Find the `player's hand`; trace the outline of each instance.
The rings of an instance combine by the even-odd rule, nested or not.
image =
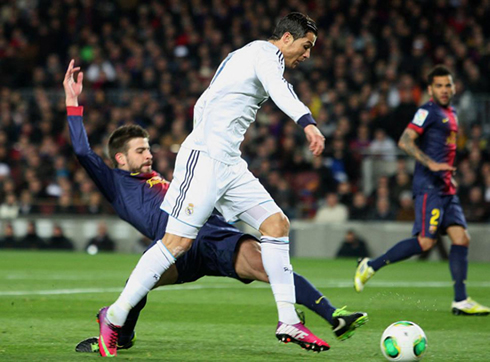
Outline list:
[[[78,97],[81,93],[83,88],[83,72],[79,72],[80,71],[80,67],[74,67],[75,62],[73,58],[69,64],[67,71],[64,78],[63,84],[65,92],[66,102],[66,106],[78,106]],[[74,76],[74,72],[78,72],[77,81],[75,81]]]
[[[317,156],[321,155],[324,149],[325,138],[324,137],[316,126],[312,124],[311,124],[307,126],[306,126],[304,130],[307,139],[309,143],[309,148],[312,153],[316,156]]]
[[[432,161],[428,163],[428,165],[429,169],[434,172],[443,171],[449,171],[453,172],[456,171],[456,168],[452,166],[447,163],[439,163]]]

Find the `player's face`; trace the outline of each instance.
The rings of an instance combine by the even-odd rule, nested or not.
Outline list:
[[[316,40],[316,36],[312,32],[308,32],[305,37],[301,38],[295,39],[288,33],[291,37],[286,40],[284,47],[281,49],[284,56],[285,63],[286,67],[295,68],[299,63],[304,61],[310,57],[311,49],[315,44]]]
[[[429,93],[437,104],[441,106],[446,107],[450,104],[453,97],[455,93],[455,86],[453,82],[452,76],[448,75],[444,76],[434,76],[432,84],[429,85],[428,89]]]
[[[152,171],[152,163],[153,157],[150,151],[149,142],[147,138],[133,138],[128,143],[128,150],[126,155],[126,163],[122,168],[133,173],[147,173]]]

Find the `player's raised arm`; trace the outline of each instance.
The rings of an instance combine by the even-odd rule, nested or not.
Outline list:
[[[420,149],[416,144],[415,141],[419,136],[417,132],[410,128],[406,128],[401,136],[399,141],[398,146],[409,155],[415,158],[419,162],[434,172],[441,171],[454,171],[457,169],[447,163],[439,163],[433,160],[423,152]]]
[[[80,71],[80,67],[74,67],[75,60],[72,59],[69,64],[67,71],[64,78],[63,84],[65,92],[65,101],[67,107],[78,107],[78,97],[81,93],[83,88],[83,72]],[[75,82],[74,75],[78,71],[77,79]]]
[[[91,149],[83,122],[83,107],[79,106],[78,102],[78,98],[82,91],[83,87],[83,74],[80,70],[80,67],[75,67],[73,58],[69,64],[63,83],[64,88],[70,137],[74,151],[80,163],[109,202],[113,202],[117,196],[114,185],[113,170],[105,164],[104,160],[95,153]],[[75,81],[74,76],[76,72],[79,72]]]

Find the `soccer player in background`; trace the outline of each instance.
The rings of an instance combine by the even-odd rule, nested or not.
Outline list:
[[[455,88],[451,72],[446,67],[438,65],[428,75],[428,91],[432,99],[417,110],[413,119],[406,128],[399,141],[399,147],[417,160],[413,181],[413,192],[415,199],[415,221],[412,233],[413,237],[401,241],[376,259],[363,258],[357,268],[354,282],[356,291],[361,292],[369,279],[382,267],[408,258],[428,250],[434,246],[439,232],[447,234],[452,242],[449,257],[449,265],[454,285],[454,300],[452,304],[452,312],[456,315],[489,315],[490,308],[483,306],[467,296],[465,281],[467,277],[468,262],[467,257],[470,240],[464,215],[456,190],[456,185],[452,175],[455,170],[454,163],[456,151],[456,138],[458,130],[458,124],[455,110],[451,106],[451,101],[455,93]]]
[[[164,235],[168,218],[168,214],[159,208],[168,189],[168,183],[152,170],[152,155],[150,151],[147,132],[139,126],[132,125],[119,127],[111,134],[108,144],[109,152],[114,168],[108,167],[102,159],[91,150],[83,123],[83,107],[78,107],[78,97],[82,91],[83,72],[79,74],[75,82],[74,73],[80,70],[71,60],[63,82],[65,91],[69,130],[74,150],[80,163],[121,218],[129,223],[150,239],[157,240]],[[254,236],[242,233],[219,216],[213,214],[201,229],[190,249],[162,274],[156,286],[192,282],[206,275],[230,277],[248,283],[257,280],[269,282],[262,263],[260,243]],[[355,329],[367,321],[367,315],[361,312],[351,313],[342,308],[338,309],[331,305],[328,299],[303,277],[294,273],[297,303],[304,305],[318,314],[331,324],[334,333],[340,341],[351,337]],[[146,304],[146,295],[130,312],[119,334],[117,344],[121,348],[129,348],[133,343],[135,326],[140,312]],[[92,338],[80,343],[79,351],[98,351],[98,338]]]
[[[327,348],[327,344],[315,335],[300,322],[294,307],[295,299],[294,278],[289,256],[289,221],[266,190],[248,169],[247,163],[241,157],[239,147],[250,124],[255,121],[257,111],[269,97],[290,117],[303,128],[311,151],[317,157],[324,150],[324,139],[308,109],[298,98],[291,86],[283,77],[285,66],[293,68],[310,57],[310,52],[316,41],[317,27],[311,19],[301,13],[291,13],[279,21],[269,41],[257,40],[233,52],[221,63],[208,88],[198,100],[194,108],[194,129],[183,143],[177,156],[174,175],[161,208],[170,215],[164,237],[142,256],[119,297],[110,307],[101,311],[100,334],[99,342],[101,355],[116,355],[117,349],[109,341],[116,340],[119,329],[123,325],[130,310],[152,289],[162,273],[166,270],[191,247],[200,229],[216,207],[227,221],[242,220],[261,232],[262,259],[278,309],[278,323],[275,336],[281,341],[291,341],[303,347]]]

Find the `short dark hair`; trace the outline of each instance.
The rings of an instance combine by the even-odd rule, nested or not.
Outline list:
[[[109,155],[115,168],[119,166],[115,157],[117,153],[122,153],[127,154],[129,141],[135,138],[149,138],[148,132],[141,127],[137,125],[125,125],[118,128],[110,135],[108,143]]]
[[[428,84],[430,85],[433,83],[434,79],[434,77],[443,76],[452,76],[452,74],[451,72],[446,66],[442,65],[437,65],[429,72],[428,77]]]
[[[312,32],[316,37],[318,34],[318,30],[315,22],[308,16],[298,12],[292,12],[280,20],[276,26],[270,39],[271,40],[280,40],[284,33],[288,32],[292,35],[295,40],[301,38],[305,37],[308,32]]]

